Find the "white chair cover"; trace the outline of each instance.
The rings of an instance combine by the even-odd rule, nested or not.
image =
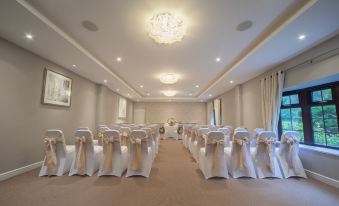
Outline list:
[[[103,135],[103,157],[100,162],[100,168],[98,174],[98,176],[107,175],[112,175],[120,177],[127,168],[128,160],[128,153],[127,146],[121,146],[120,143],[120,138],[119,131],[115,130],[106,130]]]
[[[200,148],[204,147],[205,145],[205,140],[204,135],[208,135],[206,134],[210,131],[209,128],[201,128],[199,129],[198,129],[196,133],[197,133],[195,140],[193,143],[192,149],[193,153],[192,151],[193,158],[197,161],[195,162],[199,162],[199,154]]]
[[[110,130],[107,126],[99,126],[98,129],[97,133],[98,145],[101,145],[102,147],[103,143],[103,135],[105,131]]]
[[[147,141],[149,141],[146,132],[143,130],[134,130],[129,137],[128,148],[129,157],[128,164],[127,174],[126,177],[132,176],[135,175],[140,175],[145,177],[149,177],[152,165],[152,150],[148,145]]]
[[[102,157],[103,146],[98,146],[93,144],[93,136],[91,131],[89,130],[77,130],[75,134],[75,155],[73,159],[72,164],[69,175],[70,176],[77,174],[78,175],[85,175],[92,176],[99,168],[100,160]]]
[[[193,150],[191,149],[193,149],[193,145],[195,140],[197,136],[197,131],[199,127],[200,126],[193,126],[191,132],[191,136],[189,137],[188,144],[188,148],[191,154],[193,154]]]
[[[255,168],[254,167],[252,157],[250,154],[250,141],[249,143],[250,136],[249,132],[245,131],[236,131],[233,138],[232,145],[231,149],[227,147],[224,149],[226,157],[227,165],[228,168],[233,178],[246,177],[256,178]]]
[[[184,132],[183,143],[186,149],[187,147],[188,149],[189,138],[191,137],[192,131],[192,125],[184,125]]]
[[[257,145],[256,150],[254,156],[254,163],[258,177],[259,178],[273,177],[278,178],[283,178],[282,174],[280,170],[279,164],[277,160],[275,149],[275,142],[276,136],[274,132],[268,131],[262,131],[257,138]]]
[[[200,148],[199,159],[199,167],[201,171],[202,171],[206,179],[208,179],[212,177],[220,177],[229,178],[228,173],[224,152],[224,135],[222,132],[218,131],[210,131],[205,138],[205,147]]]
[[[224,135],[224,143],[225,147],[229,147],[231,146],[232,138],[231,140],[232,136],[232,131],[228,128],[219,128],[218,131],[222,132]]]
[[[46,130],[44,141],[45,145],[45,157],[41,168],[38,176],[46,176],[46,175],[50,176],[52,175],[61,176],[70,170],[72,159],[75,153],[75,149],[74,145],[65,145],[65,142],[63,132],[60,130]]]
[[[82,127],[78,127],[77,130],[90,130],[89,127],[81,126]]]
[[[277,155],[279,161],[281,166],[284,177],[286,178],[294,176],[300,177],[307,178],[301,161],[298,154],[299,152],[299,145],[300,137],[298,132],[292,131],[286,131],[282,136],[281,138],[280,145]]]

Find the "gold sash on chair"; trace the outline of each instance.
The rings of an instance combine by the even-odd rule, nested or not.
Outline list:
[[[56,148],[56,143],[59,142],[65,142],[63,134],[62,136],[56,138],[54,137],[45,137],[44,140],[46,148],[45,149],[46,158],[45,161],[45,165],[47,168],[47,174],[50,175],[54,175],[56,174],[58,169],[57,165]]]
[[[238,165],[238,169],[243,169],[245,168],[243,167],[248,168],[247,161],[248,163],[247,156],[247,145],[249,141],[250,140],[246,137],[245,137],[241,139],[234,138],[234,141],[241,147],[241,151],[239,157]]]
[[[275,142],[274,137],[266,138],[261,138],[259,135],[258,139],[258,143],[262,143],[265,144],[266,150],[266,166],[272,171],[270,172],[275,172],[274,157],[274,151],[272,151],[272,146],[274,143]]]
[[[121,136],[120,137],[120,144],[123,146],[127,146],[128,133],[126,132],[122,132]]]
[[[214,139],[212,140],[207,138],[205,134],[204,137],[206,140],[206,144],[212,146],[214,151],[212,165],[212,174],[216,175],[220,173],[220,164],[221,160],[220,151],[220,145],[224,145],[224,140],[222,139]]]
[[[295,170],[297,168],[296,166],[297,162],[297,158],[296,157],[298,156],[296,146],[296,144],[298,141],[296,137],[291,136],[289,137],[285,137],[285,141],[289,146],[289,156],[288,163],[289,167]],[[294,171],[297,173],[298,173],[298,171]]]
[[[132,137],[130,139],[130,143],[133,145],[134,151],[132,159],[131,168],[133,170],[137,171],[141,170],[143,165],[142,160],[142,150],[141,145],[143,141],[147,141],[147,138],[142,138],[144,139]]]
[[[87,146],[86,137],[82,136],[84,137],[75,137],[76,141],[75,144],[78,145],[78,150],[76,156],[76,160],[74,165],[74,169],[78,169],[78,174],[83,175],[85,175],[87,170],[86,151]]]
[[[105,134],[103,134],[103,145],[105,149],[104,150],[104,160],[103,169],[105,174],[108,173],[112,172],[113,168],[111,167],[113,166],[112,164],[114,149],[113,144],[114,146],[114,140],[110,141],[112,140]]]

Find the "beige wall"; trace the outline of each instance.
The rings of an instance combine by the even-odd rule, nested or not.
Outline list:
[[[98,93],[97,94],[97,112],[96,121],[97,125],[102,124],[111,125],[109,124],[116,123],[129,123],[133,122],[133,102],[127,99],[127,117],[122,119],[118,117],[119,102],[119,98],[124,98],[107,88],[106,86],[102,85],[98,85],[97,88]]]
[[[178,103],[172,102],[174,103],[155,102],[149,103],[138,102],[134,104],[134,110],[139,109],[145,109],[145,117],[146,123],[161,123],[166,122],[167,119],[172,117],[181,122],[186,123],[193,123],[206,124],[206,103]]]
[[[87,126],[94,130],[95,126],[96,104],[97,89],[95,84],[63,68],[22,49],[0,38],[0,91],[1,95],[0,108],[0,129],[1,133],[0,156],[0,173],[15,169],[43,160],[43,141],[45,129],[63,129],[67,143],[73,142],[73,136],[74,132],[78,126]],[[72,92],[71,107],[62,107],[45,105],[41,104],[41,100],[43,80],[43,72],[46,65],[51,65],[51,69],[73,79]]]

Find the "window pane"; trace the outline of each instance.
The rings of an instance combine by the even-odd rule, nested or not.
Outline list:
[[[291,95],[290,98],[290,103],[293,104],[299,104],[299,99],[298,94],[294,94],[296,95]]]
[[[326,105],[324,106],[323,107],[324,117],[325,119],[330,118],[335,118],[336,120],[337,116],[336,111],[336,106],[334,105]]]
[[[287,106],[285,105],[290,105],[290,100],[289,96],[283,96],[282,99],[282,105]]]
[[[314,143],[320,145],[326,145],[325,134],[324,132],[314,132]]]
[[[334,134],[330,133],[325,134],[327,135],[327,146],[336,147],[338,147],[339,149],[339,135],[338,133]]]
[[[338,133],[338,126],[337,119],[326,119],[324,120],[325,124],[326,132],[329,133]]]
[[[293,118],[292,121],[292,129],[295,131],[302,131],[303,129],[303,127],[302,118]]]
[[[292,118],[301,118],[302,116],[301,112],[301,108],[292,108],[291,110],[291,114]]]
[[[298,131],[298,132],[300,135],[300,142],[304,142],[304,132],[302,131]]]
[[[317,102],[322,101],[321,91],[316,91],[312,92],[312,102]]]
[[[326,101],[331,100],[332,100],[332,93],[331,89],[324,89],[326,90],[322,90],[322,100]]]
[[[281,119],[290,120],[291,118],[290,113],[290,109],[281,109]]]
[[[313,106],[312,108],[311,106],[311,111],[312,119],[315,118],[323,118],[322,107],[323,106]]]
[[[324,124],[323,119],[316,118],[318,119],[312,119],[312,123],[313,131],[316,132],[324,132]]]
[[[285,120],[283,118],[281,124],[282,122],[282,129],[284,130],[291,131],[292,129],[291,121],[289,120]]]

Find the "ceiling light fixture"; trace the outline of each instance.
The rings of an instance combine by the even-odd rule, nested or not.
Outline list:
[[[140,88],[143,88],[145,86],[141,85],[140,84]]]
[[[230,80],[230,83],[233,84],[235,82],[232,80]]]
[[[178,80],[178,79],[177,75],[173,74],[164,74],[160,76],[160,81],[164,84],[173,84],[177,82]]]
[[[217,61],[215,62],[220,62],[221,60],[220,56],[219,58],[218,56],[215,60]]]
[[[199,85],[195,85],[196,88],[199,88]]]
[[[189,92],[189,96],[192,96],[194,94],[190,93]]]
[[[148,96],[150,96],[150,93],[148,92],[145,94]]]
[[[306,37],[306,35],[304,34],[300,34],[302,35],[299,35],[298,39],[301,40],[305,39]]]
[[[162,91],[163,94],[168,97],[172,97],[176,95],[177,92],[173,90],[166,90]]]
[[[209,97],[212,97],[212,94],[209,94]]]
[[[171,44],[178,41],[181,41],[186,32],[186,27],[187,27],[183,18],[183,17],[178,14],[177,14],[170,12],[158,12],[160,13],[155,13],[147,20],[147,24],[146,24],[149,36],[157,42],[157,43],[162,44]]]
[[[31,34],[26,34],[25,37],[30,40],[34,39],[33,38],[33,35]]]
[[[75,69],[76,65],[75,64],[72,65]]]
[[[117,57],[116,60],[116,61],[121,62],[122,60],[122,58],[121,57]]]
[[[104,83],[107,83],[107,80],[104,80]]]
[[[118,88],[115,90],[118,92],[121,90]]]

